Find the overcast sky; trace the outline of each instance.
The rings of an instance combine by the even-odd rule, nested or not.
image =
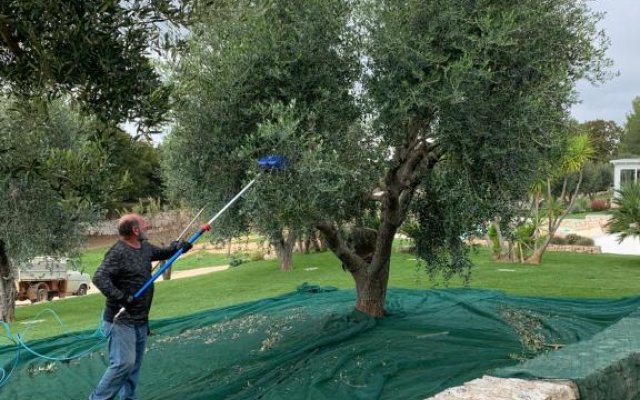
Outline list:
[[[614,62],[613,70],[618,71],[620,75],[596,87],[587,82],[580,82],[577,87],[582,103],[572,107],[572,116],[581,122],[598,119],[612,120],[622,126],[626,121],[626,115],[630,113],[632,100],[640,95],[640,0],[593,0],[591,6],[593,10],[607,12],[604,18],[600,23],[600,27],[604,29],[609,37],[611,42],[608,55]]]

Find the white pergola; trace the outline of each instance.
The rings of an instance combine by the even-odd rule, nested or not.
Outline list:
[[[614,167],[614,186],[615,192],[614,196],[617,196],[617,191],[626,184],[640,181],[640,158],[634,158],[632,159],[625,159],[611,160],[610,162]]]

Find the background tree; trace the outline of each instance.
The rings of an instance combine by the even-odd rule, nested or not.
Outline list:
[[[163,191],[164,187],[160,162],[160,150],[156,148],[147,140],[133,138],[130,134],[119,129],[112,129],[108,131],[96,133],[97,137],[107,154],[109,154],[110,173],[116,176],[128,176],[130,183],[119,191],[118,196],[110,198],[105,207],[112,215],[115,211],[137,203],[142,199],[149,199],[162,200],[164,195]]]
[[[0,249],[0,276],[11,280],[9,267],[5,262],[44,252],[52,254],[64,252],[75,245],[80,224],[91,214],[93,201],[108,197],[103,191],[114,193],[122,186],[103,178],[103,172],[108,171],[108,156],[97,137],[115,132],[114,124],[132,119],[144,131],[163,121],[169,105],[169,88],[163,85],[150,60],[150,50],[171,49],[179,37],[181,22],[191,14],[194,3],[187,0],[177,3],[170,0],[126,1],[107,0],[48,2],[21,0],[0,1],[0,72],[1,90],[19,101],[10,105],[3,100],[3,134],[0,138],[0,152],[2,163],[0,170],[2,229],[0,237],[4,242]],[[69,133],[47,126],[66,119],[41,103],[43,98],[51,99],[61,97],[98,121],[90,128],[96,135],[69,140]],[[3,318],[12,318],[12,297],[5,291],[1,307]],[[75,123],[80,124],[78,115],[73,113]],[[84,131],[85,125],[72,132]]]
[[[3,99],[0,103],[0,227],[0,312],[0,319],[7,321],[13,319],[14,305],[13,291],[15,278],[11,265],[36,255],[66,255],[79,246],[83,237],[80,223],[89,221],[95,216],[105,198],[116,196],[120,188],[128,184],[126,176],[115,176],[109,172],[109,158],[101,144],[89,139],[100,123],[82,116],[61,101],[50,104],[44,102],[15,103]]]
[[[543,256],[561,223],[571,210],[581,186],[584,166],[592,156],[593,152],[589,136],[585,134],[580,134],[567,140],[567,148],[555,170],[551,172],[556,176],[547,177],[543,190],[537,190],[535,194],[532,220],[537,222],[533,235],[533,246],[532,253],[523,261],[528,264],[541,264]],[[567,196],[569,177],[571,173],[578,173],[578,178],[571,195]],[[562,182],[562,189],[557,196],[553,195],[551,181],[556,178]],[[546,222],[546,231],[541,231],[540,226]],[[543,215],[540,216],[539,204],[543,205]],[[544,202],[541,200],[544,192]],[[566,196],[569,200],[565,201]]]
[[[551,189],[554,197],[561,197],[563,186],[565,187],[565,196],[564,201],[569,202],[574,193],[578,193],[586,196],[592,201],[598,193],[606,192],[610,190],[613,185],[613,166],[608,163],[589,161],[588,160],[580,171],[573,172],[563,177],[553,180]],[[582,180],[578,192],[575,189],[582,174]]]
[[[618,126],[614,121],[595,120],[585,122],[579,125],[579,129],[589,136],[594,151],[593,158],[594,162],[604,163],[608,163],[609,160],[618,153],[618,148],[621,137],[624,131],[622,127]]]
[[[640,156],[640,97],[636,97],[632,103],[632,112],[626,116],[627,118],[620,144],[619,151],[620,157]]]
[[[145,1],[80,0],[46,2],[23,0],[5,0],[0,3],[0,77],[4,82],[3,89],[22,96],[70,94],[80,103],[82,108],[96,114],[103,120],[114,121],[137,120],[142,128],[154,126],[163,121],[167,110],[169,89],[163,85],[149,58],[151,49],[161,50],[170,47],[174,42],[171,34],[188,15],[192,7],[192,1],[151,0]]]

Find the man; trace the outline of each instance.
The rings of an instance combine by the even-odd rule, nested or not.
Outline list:
[[[185,253],[193,246],[187,242],[173,242],[169,248],[160,248],[148,243],[147,232],[151,227],[143,217],[137,214],[128,214],[121,217],[118,223],[118,232],[120,239],[109,249],[94,276],[93,282],[106,297],[106,305],[104,313],[104,333],[109,336],[109,365],[97,387],[90,396],[89,400],[104,400],[113,399],[118,393],[123,400],[137,400],[135,392],[147,336],[149,332],[148,318],[153,296],[153,284],[138,299],[133,296],[151,277],[152,261],[169,259],[181,247]],[[123,306],[127,309],[114,322],[114,317]]]

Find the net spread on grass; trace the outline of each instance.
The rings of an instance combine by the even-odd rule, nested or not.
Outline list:
[[[140,399],[423,399],[447,388],[571,344],[588,339],[638,310],[640,299],[598,300],[545,299],[508,296],[499,292],[467,289],[435,290],[390,289],[387,299],[388,318],[374,319],[354,311],[355,293],[351,290],[303,286],[292,294],[171,319],[153,321],[139,384]],[[20,361],[9,380],[0,390],[0,398],[86,399],[106,368],[106,343],[78,358],[68,362],[49,361],[21,352]],[[61,336],[31,343],[29,347],[42,354],[56,357],[78,354],[96,345],[95,339]],[[0,361],[8,372],[16,352],[15,347],[5,346],[0,349]]]

